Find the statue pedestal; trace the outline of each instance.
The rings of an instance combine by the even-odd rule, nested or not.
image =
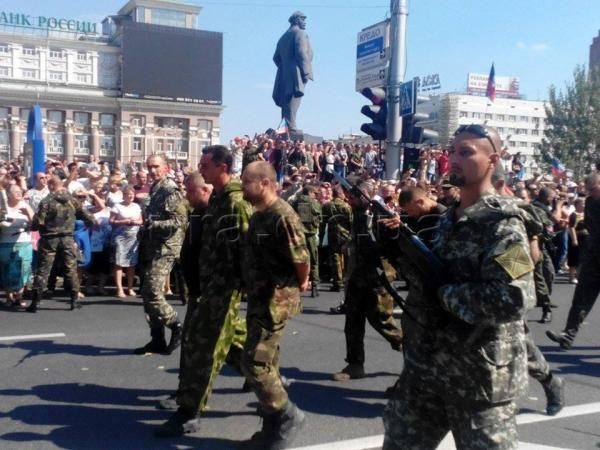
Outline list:
[[[303,130],[296,129],[296,130],[291,131],[289,132],[290,140],[293,141],[304,141],[304,134]]]

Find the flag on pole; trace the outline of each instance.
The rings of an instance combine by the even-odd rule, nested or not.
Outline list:
[[[494,64],[492,62],[492,64],[488,80],[486,91],[486,96],[493,102],[494,102],[496,95],[495,74]]]
[[[563,175],[566,170],[565,166],[562,164],[558,158],[552,158],[551,163],[553,176],[558,177],[562,175]]]

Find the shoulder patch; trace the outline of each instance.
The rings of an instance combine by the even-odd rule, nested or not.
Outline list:
[[[516,279],[534,270],[534,265],[528,252],[519,244],[515,244],[510,247],[502,254],[496,257],[495,261],[510,275],[512,279]]]

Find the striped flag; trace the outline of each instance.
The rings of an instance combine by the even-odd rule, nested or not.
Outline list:
[[[493,102],[494,102],[496,95],[495,74],[494,64],[492,62],[492,64],[488,80],[486,91],[486,96]]]
[[[565,166],[562,164],[558,158],[552,158],[551,162],[552,172],[553,176],[558,177],[562,175],[563,175],[566,170]]]

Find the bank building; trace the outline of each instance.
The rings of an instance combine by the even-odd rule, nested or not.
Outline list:
[[[29,111],[34,103],[42,107],[47,158],[86,161],[93,155],[100,161],[142,162],[152,153],[164,154],[170,162],[197,166],[203,146],[219,143],[222,100],[223,33],[201,30],[198,25],[201,7],[183,2],[164,0],[129,0],[116,14],[107,16],[100,24],[63,17],[34,16],[22,11],[5,11],[0,8],[0,161],[15,158],[24,151]]]

